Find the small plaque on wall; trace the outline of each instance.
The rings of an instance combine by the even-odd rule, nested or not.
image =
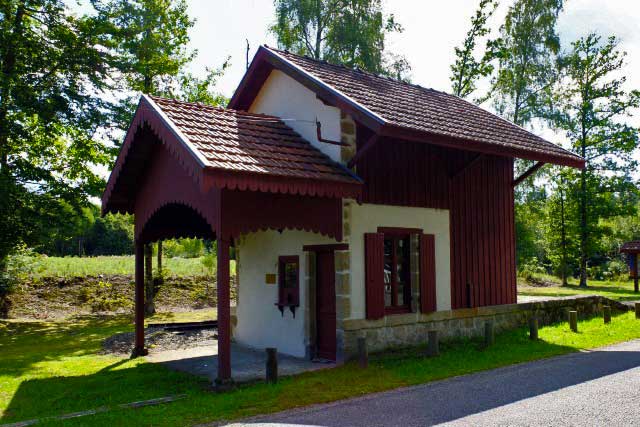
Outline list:
[[[276,283],[276,274],[268,273],[265,276],[265,283],[269,285],[275,285]]]

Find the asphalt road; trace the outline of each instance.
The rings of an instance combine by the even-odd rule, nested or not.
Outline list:
[[[283,426],[369,427],[380,426],[425,426],[432,425],[467,426],[640,426],[640,340],[587,352],[574,354],[503,368],[413,387],[333,403],[280,413],[236,423],[230,426],[272,427]]]

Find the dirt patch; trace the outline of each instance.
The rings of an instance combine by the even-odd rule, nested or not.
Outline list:
[[[74,277],[47,277],[22,283],[11,297],[10,318],[45,319],[63,318],[75,315],[98,314],[132,314],[135,289],[133,275],[102,275],[100,276]],[[168,277],[160,288],[155,300],[156,310],[160,312],[180,312],[216,306],[216,291],[214,278],[207,276],[190,276],[188,277]],[[232,279],[231,294],[235,300],[235,287]]]
[[[542,278],[537,278],[533,277],[526,280],[525,281],[525,282],[527,286],[536,287],[556,287],[560,286],[560,284],[556,282],[550,280],[546,280]]]
[[[149,328],[145,330],[145,344],[151,353],[169,350],[176,350],[207,346],[212,346],[217,338],[217,331],[214,329],[206,329],[183,331],[166,331],[160,328]],[[130,355],[134,346],[134,333],[128,332],[114,335],[103,341],[101,354]]]

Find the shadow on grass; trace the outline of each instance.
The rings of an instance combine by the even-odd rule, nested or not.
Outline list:
[[[201,390],[208,386],[210,382],[188,375],[171,371],[161,366],[142,362],[132,367],[121,367],[130,361],[123,359],[93,374],[74,376],[63,376],[47,378],[29,379],[22,381],[13,395],[4,415],[0,420],[0,424],[59,415],[99,408],[105,406],[111,407],[119,404],[162,397]]]
[[[30,371],[34,365],[40,362],[58,360],[66,357],[75,356],[92,355],[99,351],[104,338],[117,333],[129,331],[133,328],[130,316],[123,315],[113,316],[92,316],[78,316],[68,320],[53,322],[3,322],[0,331],[0,368],[3,375],[19,377]]]

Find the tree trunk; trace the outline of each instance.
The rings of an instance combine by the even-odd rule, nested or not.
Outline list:
[[[152,263],[152,244],[145,244],[144,247],[145,269],[145,315],[149,316],[155,314],[154,296],[155,298],[155,288],[153,280]]]
[[[564,190],[561,186],[565,184],[561,182],[560,192],[561,214],[561,272],[562,286],[568,286],[567,275],[567,255],[566,232],[565,211]]]
[[[587,206],[586,169],[581,170],[580,211],[580,284],[578,285],[582,288],[587,288],[587,243],[588,236],[587,223]],[[585,151],[583,147],[583,156]]]

